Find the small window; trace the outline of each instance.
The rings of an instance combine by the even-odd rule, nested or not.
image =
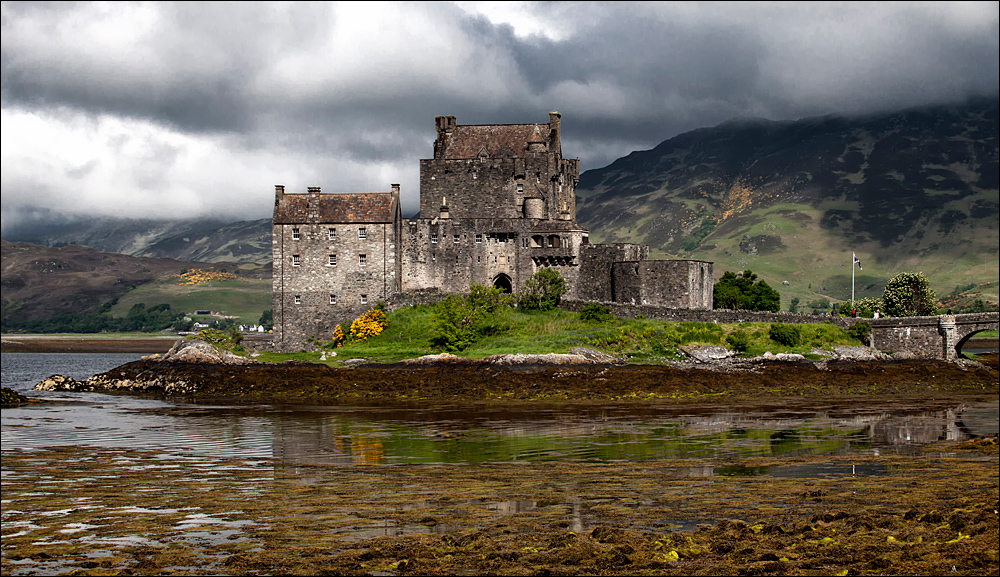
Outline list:
[[[329,266],[337,266],[337,255],[335,254],[330,254],[329,257],[329,263],[328,261]]]
[[[366,239],[366,227],[359,227],[358,230],[358,237],[361,241]]]
[[[460,235],[456,234],[453,237],[453,243],[455,244],[459,244],[460,240]]]
[[[438,242],[438,237],[437,233],[432,233],[431,236],[431,243],[433,244],[437,244]]]
[[[336,238],[336,229],[334,228],[328,228],[328,240],[335,240]]]
[[[475,243],[480,244],[482,243],[482,234],[476,234],[475,237]]]
[[[301,304],[301,296],[299,295],[294,295],[294,304],[299,305],[297,304]]]
[[[300,238],[300,229],[298,228],[292,228],[292,239],[295,240],[299,240]]]
[[[361,297],[361,304],[363,305],[367,305],[368,303],[368,298],[366,294],[362,294]]]
[[[457,254],[455,257],[455,263],[456,265],[459,264],[459,257]]]
[[[300,266],[301,262],[301,258],[300,255],[292,255],[292,265],[295,266]]]
[[[506,240],[506,235],[505,235],[502,234],[497,236],[497,242],[500,244],[505,244]]]
[[[497,264],[497,258],[498,257],[494,256],[494,264]]]
[[[523,194],[524,190],[524,188],[523,184],[517,184],[517,191],[519,194]]]
[[[329,296],[329,300],[330,304],[335,305],[337,304],[337,298],[335,294],[330,294]]]
[[[367,265],[367,261],[366,254],[359,254],[359,267],[363,267]]]

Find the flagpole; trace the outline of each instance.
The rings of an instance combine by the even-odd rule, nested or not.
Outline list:
[[[852,252],[852,265],[851,263],[852,270],[852,294],[851,303],[852,311],[854,310],[855,292],[855,271],[854,267],[856,258],[856,254]]]

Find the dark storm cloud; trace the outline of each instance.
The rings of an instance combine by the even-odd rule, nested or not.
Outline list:
[[[404,184],[404,204],[416,206],[418,160],[431,155],[435,115],[455,115],[462,124],[545,122],[550,109],[563,113],[565,154],[581,158],[583,170],[601,167],[634,150],[649,148],[679,133],[741,116],[791,119],[831,113],[854,114],[996,94],[1000,75],[998,3],[462,3],[260,3],[44,4],[3,2],[0,92],[4,115],[3,226],[40,214],[56,221],[48,206],[70,214],[194,215],[212,212],[242,218],[267,217],[275,183],[284,183],[294,190],[317,184],[328,190],[386,190],[390,181]]]

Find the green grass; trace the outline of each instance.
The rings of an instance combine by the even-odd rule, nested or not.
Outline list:
[[[175,277],[167,277],[139,287],[122,296],[116,305],[112,307],[111,314],[117,317],[124,317],[135,303],[144,303],[148,308],[163,303],[170,304],[172,310],[184,312],[190,314],[197,310],[208,310],[217,311],[227,315],[238,316],[243,323],[257,323],[263,311],[272,308],[271,292],[272,284],[270,279],[235,279],[211,282],[190,286],[178,285]]]
[[[465,358],[476,359],[499,354],[523,353],[528,354],[567,353],[571,347],[584,346],[627,359],[634,364],[656,364],[685,358],[681,348],[705,345],[725,345],[727,335],[741,330],[749,335],[749,346],[746,355],[760,355],[767,351],[807,354],[815,348],[829,350],[836,345],[855,345],[860,344],[839,327],[829,323],[799,325],[801,336],[799,344],[792,347],[780,345],[768,337],[769,323],[720,324],[688,322],[682,323],[643,319],[612,318],[603,322],[581,321],[579,314],[560,310],[526,312],[514,308],[509,315],[509,328],[501,334],[485,337],[457,355]],[[430,344],[435,308],[431,306],[416,306],[389,313],[389,324],[382,334],[363,342],[332,349],[336,356],[327,355],[326,361],[319,361],[322,352],[302,352],[289,354],[261,353],[260,360],[278,362],[289,359],[338,365],[347,359],[362,358],[381,363],[393,362],[441,352]]]

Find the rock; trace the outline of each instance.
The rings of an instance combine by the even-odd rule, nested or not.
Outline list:
[[[369,360],[362,358],[351,358],[353,359],[348,359],[343,362],[344,365],[351,366],[364,364],[369,362]]]
[[[581,356],[595,363],[617,363],[618,359],[616,357],[588,347],[573,347],[568,350],[569,354]]]
[[[727,359],[735,354],[722,346],[705,346],[693,348],[681,347],[682,351],[692,358],[700,362],[709,362]]]
[[[800,354],[790,353],[779,353],[774,357],[778,360],[783,361],[798,361],[805,360],[804,356]]]
[[[187,363],[218,364],[237,365],[254,364],[258,362],[235,354],[230,351],[221,349],[200,339],[178,339],[167,353],[160,359],[164,361]]]
[[[86,383],[78,381],[70,377],[56,374],[45,379],[35,385],[34,390],[53,391],[68,391],[91,390],[93,388],[85,388]]]
[[[877,358],[877,351],[867,346],[835,346],[834,351],[837,356],[842,359],[855,360],[873,360]]]

